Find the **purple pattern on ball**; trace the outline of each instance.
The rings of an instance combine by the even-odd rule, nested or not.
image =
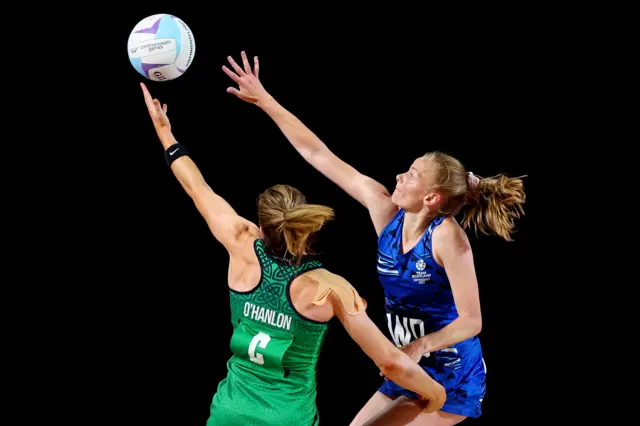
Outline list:
[[[168,64],[154,64],[142,63],[141,66],[142,69],[147,76],[147,77],[151,78],[150,77],[149,73],[152,68],[155,68],[167,65],[170,65]]]
[[[159,28],[160,22],[162,18],[159,18],[151,27],[144,29],[140,29],[142,30],[135,31],[135,33],[145,33],[156,34]]]
[[[186,71],[183,69],[181,69],[177,67],[176,68],[180,73],[184,73]]]

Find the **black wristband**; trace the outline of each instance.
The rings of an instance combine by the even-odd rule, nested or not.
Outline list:
[[[171,166],[172,162],[178,158],[184,155],[188,155],[187,151],[180,143],[175,143],[165,150],[164,155],[168,166]]]

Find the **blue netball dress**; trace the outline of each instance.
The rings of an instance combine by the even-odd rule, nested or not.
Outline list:
[[[423,336],[441,329],[458,317],[449,281],[444,269],[432,257],[432,232],[446,217],[438,217],[431,222],[422,238],[411,251],[401,255],[402,227],[405,212],[401,209],[379,235],[377,271],[385,293],[385,309],[391,337],[397,346],[402,346]],[[419,362],[429,375],[441,384],[447,390],[447,400],[442,409],[446,412],[471,417],[480,417],[481,405],[485,392],[486,367],[483,358],[479,338],[475,336],[444,349],[423,356]],[[396,384],[388,379],[379,389],[382,393],[394,398],[402,395],[417,400],[419,395]]]

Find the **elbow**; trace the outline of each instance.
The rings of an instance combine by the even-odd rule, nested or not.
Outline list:
[[[402,366],[398,363],[386,363],[379,366],[380,371],[381,371],[384,376],[392,379],[395,377],[399,376],[403,371],[404,370]]]
[[[312,145],[310,146],[306,146],[303,148],[299,148],[299,152],[304,159],[309,163],[315,166],[320,162],[324,160],[322,149],[323,147],[316,145]]]
[[[470,332],[472,335],[471,337],[478,335],[481,332],[482,328],[482,318],[480,314],[469,317],[468,320]]]
[[[482,328],[482,318],[481,313],[461,312],[455,322],[455,327],[460,335],[461,338],[466,339],[471,338],[477,335],[481,332]]]
[[[200,180],[191,180],[183,182],[182,183],[184,189],[187,193],[193,200],[197,204],[202,197],[203,199],[205,192],[206,194],[207,186],[206,181],[198,179]]]
[[[384,376],[391,378],[396,377],[401,374],[406,370],[406,365],[402,361],[402,353],[398,350],[397,352],[395,351],[389,353],[382,359],[377,362],[377,366],[380,370]]]

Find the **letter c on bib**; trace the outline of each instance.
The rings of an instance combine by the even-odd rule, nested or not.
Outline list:
[[[250,343],[248,351],[251,361],[259,365],[264,365],[264,359],[261,353],[256,354],[256,347],[258,346],[264,350],[271,339],[271,337],[263,332],[259,332],[258,334],[254,336]]]

